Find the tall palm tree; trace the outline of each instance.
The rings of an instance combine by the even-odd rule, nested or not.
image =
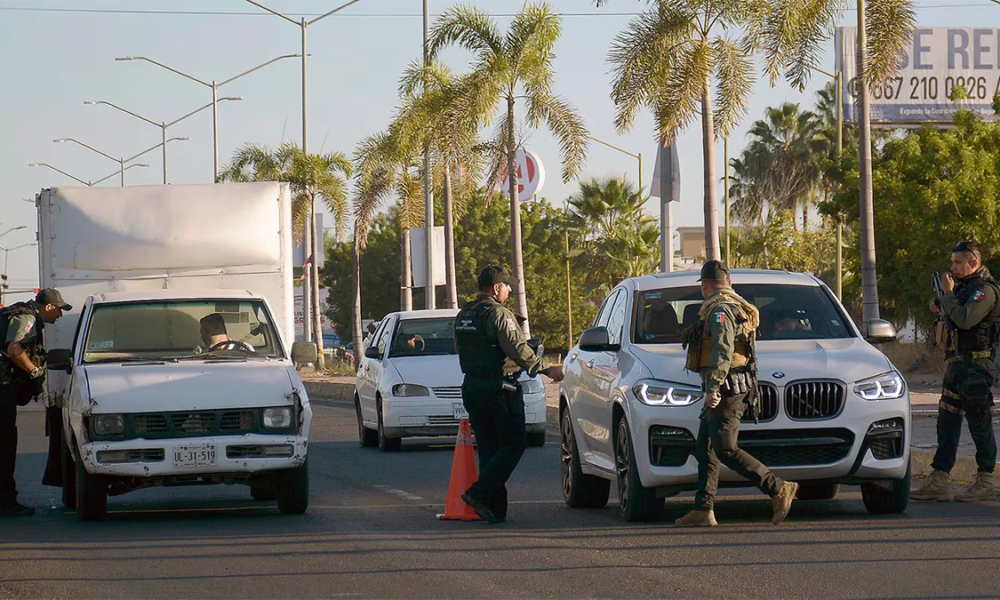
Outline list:
[[[337,233],[343,231],[348,209],[347,190],[347,181],[352,175],[352,165],[345,155],[340,152],[304,155],[300,147],[293,143],[283,143],[273,151],[264,146],[249,143],[236,150],[230,163],[224,166],[219,181],[245,182],[250,181],[282,181],[290,183],[293,196],[293,231],[300,240],[308,223],[308,216],[317,199],[322,200],[333,214]],[[318,278],[312,277],[312,305],[313,323],[303,325],[312,328],[319,352],[318,368],[324,367],[322,331],[320,321],[318,290]],[[318,260],[318,252],[323,250],[317,247],[315,231],[311,233],[311,250],[314,265]]]
[[[488,189],[492,190],[507,174],[511,214],[512,260],[513,274],[518,280],[515,298],[515,312],[525,318],[522,327],[526,334],[530,334],[525,293],[516,157],[518,145],[515,135],[517,102],[524,101],[526,124],[532,128],[545,124],[559,142],[562,156],[562,179],[567,182],[580,172],[588,148],[587,131],[580,117],[568,103],[554,94],[553,49],[561,31],[561,19],[544,2],[524,7],[514,18],[506,34],[502,34],[495,23],[484,11],[468,6],[453,7],[442,14],[433,28],[428,48],[431,57],[436,57],[447,47],[458,45],[474,54],[472,71],[464,80],[460,97],[465,113],[476,116],[475,122],[484,124],[497,123],[492,139],[482,147],[488,152]]]

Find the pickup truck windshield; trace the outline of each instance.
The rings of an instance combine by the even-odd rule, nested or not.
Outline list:
[[[853,336],[833,302],[819,286],[802,286],[771,284],[734,284],[735,291],[758,308],[760,315],[760,325],[757,331],[757,341],[847,338]],[[680,343],[682,331],[698,321],[698,313],[703,301],[700,287],[691,286],[639,292],[635,322],[633,343],[640,344]]]
[[[247,359],[281,357],[281,351],[271,319],[263,303],[259,301],[209,300],[177,300],[179,301],[136,302],[117,304],[99,304],[94,307],[86,331],[84,362],[104,362],[146,360],[192,357]]]

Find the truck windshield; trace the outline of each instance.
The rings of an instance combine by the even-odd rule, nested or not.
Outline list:
[[[99,304],[95,306],[86,329],[84,362],[106,362],[199,357],[245,359],[281,357],[281,350],[270,316],[261,301],[207,300],[179,300],[159,302],[138,302],[118,304]]]
[[[833,302],[819,286],[800,286],[773,284],[734,284],[735,291],[758,308],[760,315],[760,325],[756,333],[758,341],[847,338],[853,336]],[[682,331],[699,321],[698,313],[703,301],[700,287],[691,286],[647,291],[638,294],[633,343],[640,344],[680,343]]]

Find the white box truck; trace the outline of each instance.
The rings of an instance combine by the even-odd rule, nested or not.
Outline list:
[[[315,345],[294,344],[291,203],[287,183],[227,184],[45,189],[37,197],[41,287],[55,287],[74,309],[44,330],[48,359],[46,395],[50,441],[48,480],[56,470],[66,506],[75,507],[81,520],[101,520],[106,515],[107,497],[155,485],[248,484],[255,500],[276,500],[282,513],[303,513],[308,505],[307,442],[311,417],[310,402],[293,364],[315,360]]]

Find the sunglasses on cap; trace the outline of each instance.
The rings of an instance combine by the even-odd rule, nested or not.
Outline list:
[[[980,255],[980,251],[977,244],[975,242],[967,241],[961,241],[953,248],[952,252],[969,252],[974,254],[978,258]]]

